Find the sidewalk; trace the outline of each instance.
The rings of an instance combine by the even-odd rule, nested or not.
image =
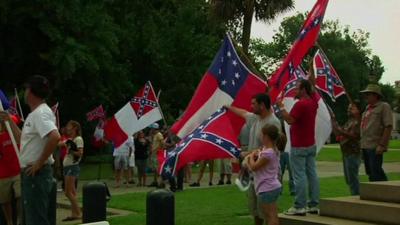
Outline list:
[[[317,161],[317,171],[319,177],[326,177],[343,176],[343,166],[341,162],[331,162]],[[70,204],[68,200],[62,192],[58,192],[57,195],[57,201],[58,205],[57,212],[57,225],[63,225],[80,224],[80,221],[64,222],[60,221],[64,218],[68,216],[70,212],[68,208]],[[124,185],[118,188],[113,187],[115,186],[114,180],[101,180],[101,182],[107,183],[109,189],[112,196],[124,194],[128,193],[143,192],[148,192],[155,189],[154,187],[136,187],[136,184],[131,184],[128,188]],[[201,188],[206,188],[210,187],[208,183],[209,183],[209,174],[206,168],[206,172],[204,175],[199,187],[189,187],[189,183],[184,183],[184,189]],[[400,161],[395,163],[384,163],[384,168],[386,173],[400,172]],[[115,209],[109,209],[108,207],[107,212],[115,216],[126,215],[134,212],[127,211]],[[78,188],[78,197],[82,199],[82,187],[86,184],[93,181],[83,180],[85,181],[79,181]],[[217,185],[219,178],[219,172],[214,172],[213,180],[213,184],[212,188],[218,188],[221,187]],[[360,169],[360,175],[365,175],[365,171],[363,163],[361,164]],[[197,178],[198,174],[193,174],[192,179],[193,183]],[[232,178],[233,183],[236,178],[238,174],[234,174]],[[285,173],[284,180],[288,180],[288,173]],[[170,185],[166,185],[167,189]],[[150,178],[148,182],[150,184]]]

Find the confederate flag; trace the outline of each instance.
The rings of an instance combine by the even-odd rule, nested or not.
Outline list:
[[[290,89],[294,88],[299,77],[296,74],[296,69],[299,68],[304,57],[312,46],[314,45],[319,35],[320,29],[328,2],[328,0],[318,0],[308,15],[300,31],[298,36],[283,63],[275,73],[274,73],[269,81],[271,102],[274,103],[283,99],[286,111],[289,112],[297,100],[292,91],[291,95],[286,89],[290,88]],[[315,135],[317,150],[321,149],[331,132],[331,125],[329,112],[322,98],[318,97],[318,108],[316,120]],[[289,133],[290,126],[285,122],[285,129],[288,137],[288,141],[285,152],[290,148],[290,131]]]
[[[162,119],[161,113],[155,93],[153,88],[149,80],[140,91],[121,109],[105,124],[104,130],[105,138],[109,140],[113,141],[114,147],[117,148],[127,141],[128,137],[141,130],[145,128],[151,124],[157,121]]]
[[[234,130],[231,119],[229,117],[230,112],[226,112],[226,108],[221,108],[207,119],[198,127],[187,136],[179,142],[174,150],[167,153],[167,158],[161,166],[161,175],[166,179],[172,176],[184,166],[188,163],[193,161],[214,159],[221,158],[238,158],[240,153],[238,138]]]
[[[87,121],[92,121],[98,119],[104,119],[106,115],[105,116],[105,112],[102,105],[101,105],[97,107],[91,111],[86,114],[87,118]]]
[[[326,56],[323,52],[319,49],[316,53],[313,59],[314,70],[316,74],[316,87],[320,90],[324,92],[331,97],[332,101],[334,101],[341,95],[345,94],[345,90],[343,84],[335,70]]]
[[[288,54],[279,68],[272,76],[268,82],[270,86],[270,92],[269,92],[272,102],[275,103],[278,97],[284,89],[287,83],[293,79],[293,73],[290,72],[292,68],[297,68],[302,62],[304,57],[312,46],[314,45],[319,35],[320,29],[328,2],[328,0],[318,0],[308,15],[307,18],[302,27],[297,38]]]

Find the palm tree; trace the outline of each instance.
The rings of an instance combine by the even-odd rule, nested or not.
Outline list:
[[[250,39],[251,28],[253,17],[258,21],[260,20],[265,22],[269,22],[275,18],[279,14],[287,11],[293,8],[294,2],[293,0],[211,0],[211,15],[215,20],[219,20],[225,22],[230,22],[234,21],[238,22],[242,24],[241,43],[244,52],[248,55],[248,50]]]

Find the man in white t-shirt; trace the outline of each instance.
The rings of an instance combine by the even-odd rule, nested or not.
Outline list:
[[[116,188],[120,187],[121,183],[122,174],[124,173],[124,174],[126,181],[126,185],[129,186],[129,176],[128,172],[129,164],[129,158],[132,153],[134,144],[132,136],[129,136],[127,141],[123,144],[117,148],[114,149],[114,153],[113,154],[114,158],[115,178],[116,185],[115,186]]]
[[[22,200],[26,225],[49,225],[49,201],[50,193],[52,189],[54,180],[51,165],[54,161],[52,157],[52,152],[56,149],[60,136],[55,123],[55,115],[45,102],[45,98],[49,95],[49,82],[45,77],[39,76],[34,76],[29,79],[25,85],[25,101],[29,106],[31,112],[26,119],[22,131],[19,130],[15,124],[10,125],[20,145],[20,163],[22,170],[21,177],[22,175]]]

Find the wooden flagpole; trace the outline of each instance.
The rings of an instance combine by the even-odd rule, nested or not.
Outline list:
[[[20,102],[19,96],[16,88],[14,88],[16,101],[17,101],[18,107],[22,121],[25,121],[22,109]]]
[[[159,97],[161,93],[161,88],[157,94],[156,99],[156,101],[158,106],[163,120],[164,125],[167,126],[167,123],[165,118],[161,107],[159,103]],[[148,81],[151,88],[154,93],[154,89],[150,81]]]

